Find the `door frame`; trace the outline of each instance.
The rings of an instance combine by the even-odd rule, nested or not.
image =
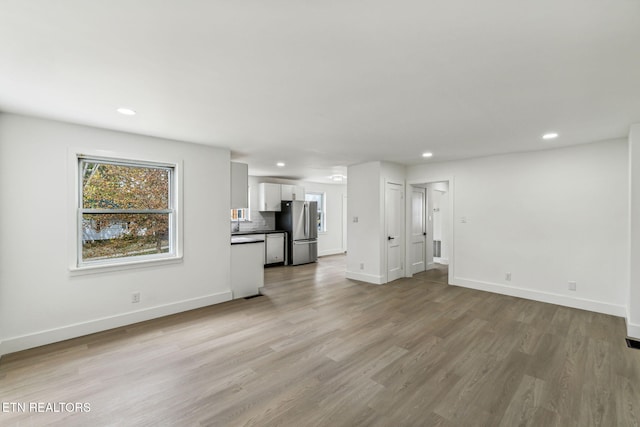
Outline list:
[[[412,186],[437,183],[438,182],[448,182],[449,204],[449,215],[450,225],[447,237],[449,246],[448,284],[452,285],[455,278],[455,232],[456,228],[455,217],[455,181],[454,176],[430,176],[423,179],[414,179],[406,182],[405,194]],[[407,258],[410,248],[411,226],[405,226],[405,266],[408,260]],[[411,224],[411,199],[405,196],[405,224]],[[414,277],[410,270],[405,268],[405,277]]]
[[[342,250],[345,254],[347,252],[348,240],[347,241],[348,219],[348,199],[346,194],[343,194],[342,197],[342,208],[341,206],[342,212],[341,211],[342,219],[341,224],[342,230]]]
[[[427,260],[426,260],[428,252],[427,243],[428,223],[427,218],[428,200],[427,189],[421,186],[411,185],[407,187],[407,196],[410,192],[411,202],[410,204],[411,210],[410,220],[406,225],[409,231],[408,235],[410,236],[411,240],[410,244],[407,247],[407,265],[413,275],[419,273],[413,273],[415,260],[413,256],[415,241],[415,234],[413,234],[414,223],[413,222],[414,215],[413,211],[415,207],[413,199],[415,192],[418,192],[422,194],[422,204],[421,208],[422,216],[422,261],[422,265],[423,269],[420,272],[426,271],[427,267]]]

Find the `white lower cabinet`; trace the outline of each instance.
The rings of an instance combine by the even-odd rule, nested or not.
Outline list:
[[[258,243],[231,244],[231,278],[232,298],[234,299],[257,295],[259,291],[264,285],[264,242],[256,242]]]

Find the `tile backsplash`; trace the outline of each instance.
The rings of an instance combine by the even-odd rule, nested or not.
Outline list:
[[[243,221],[239,222],[239,230],[238,231],[242,232],[260,230],[275,230],[275,212],[261,212],[257,210],[252,209],[250,213],[251,221]],[[231,221],[231,232],[236,231],[236,227],[238,226],[238,222]]]

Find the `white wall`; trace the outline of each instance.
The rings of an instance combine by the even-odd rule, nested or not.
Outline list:
[[[343,253],[347,250],[343,246],[343,242],[342,238],[343,232],[343,212],[342,207],[343,201],[343,197],[347,192],[347,186],[344,184],[325,184],[301,181],[298,185],[304,186],[306,192],[324,192],[326,195],[326,232],[319,233],[318,238],[318,252],[319,256]]]
[[[630,201],[629,218],[629,273],[628,278],[629,288],[628,292],[627,319],[627,332],[629,336],[640,339],[640,124],[636,124],[631,127],[628,140],[629,146],[629,197]]]
[[[406,171],[406,167],[402,165],[396,164],[391,162],[381,161],[380,164],[380,171],[383,181],[387,180],[386,181],[399,184],[404,184],[405,180]]]
[[[437,181],[444,176],[453,176],[456,191],[452,192],[454,210],[453,239],[454,277],[450,279],[453,284],[624,316],[627,297],[626,272],[628,268],[627,233],[628,186],[627,177],[627,142],[620,140],[558,149],[489,157],[463,161],[434,163],[409,167],[407,179],[409,183]],[[577,291],[568,291],[568,281],[577,281]],[[505,281],[505,272],[512,272],[512,281]],[[466,223],[461,223],[461,217],[466,217]]]
[[[230,300],[230,247],[229,240],[230,154],[228,150],[13,115],[0,114],[0,198],[2,205],[0,226],[0,354],[22,349],[223,301]],[[68,182],[68,151],[70,147],[147,155],[151,158],[183,160],[184,232],[183,262],[173,264],[83,275],[72,275],[69,270],[68,245],[76,244],[68,237],[74,233],[69,228],[69,216],[75,214],[73,206],[68,206],[68,192],[73,183]],[[141,292],[141,303],[131,304],[131,292]]]
[[[348,278],[379,284],[386,283],[386,263],[385,202],[386,182],[390,182],[405,185],[405,167],[394,163],[378,161],[349,166],[348,171],[348,210],[347,226],[348,230],[347,273]],[[401,217],[404,223],[406,213],[402,212]],[[354,217],[358,217],[358,223],[354,222]],[[403,259],[405,250],[403,243]]]
[[[381,266],[381,236],[385,233],[380,224],[383,220],[382,197],[380,180],[381,166],[380,161],[348,166],[347,203],[347,239],[348,243],[346,277],[373,283],[383,283],[383,278]]]
[[[250,198],[250,214],[251,222],[240,223],[240,231],[263,230],[275,230],[275,212],[261,212],[257,210],[259,193],[258,188],[261,182],[296,185],[304,187],[305,192],[324,192],[326,196],[326,231],[318,234],[318,255],[323,256],[342,253],[346,250],[342,242],[343,224],[342,211],[343,195],[346,195],[347,188],[346,184],[326,184],[295,180],[289,180],[277,178],[256,176],[249,176]]]

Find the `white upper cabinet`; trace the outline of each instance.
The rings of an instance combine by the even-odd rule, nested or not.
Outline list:
[[[248,208],[248,165],[243,163],[231,162],[231,209],[239,209]]]
[[[259,211],[281,211],[280,201],[304,200],[305,196],[304,187],[284,184],[260,183],[259,186]]]
[[[259,211],[281,211],[281,184],[261,183],[259,185]]]
[[[281,187],[281,200],[283,201],[304,200],[305,198],[304,187],[299,186],[282,184]]]

